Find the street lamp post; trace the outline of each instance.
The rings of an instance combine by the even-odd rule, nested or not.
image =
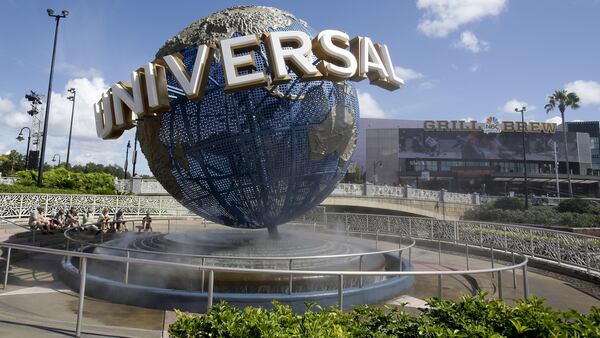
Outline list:
[[[70,88],[69,87],[68,92],[72,94],[66,98],[71,101],[72,101],[72,112],[70,122],[68,145],[67,151],[65,168],[68,168],[69,166],[71,142],[74,113],[75,102],[76,94],[76,89],[74,88]]]
[[[524,119],[524,112],[526,111],[526,107],[522,107],[521,109],[515,108],[515,111],[521,113],[522,120],[521,131],[522,136],[523,154],[524,181],[525,197],[525,209],[528,209],[528,179],[527,174],[526,151],[526,135],[525,128],[526,130]]]
[[[29,151],[31,135],[31,129],[28,127],[24,127],[20,130],[19,134],[16,139],[19,141],[23,141],[24,139],[23,134],[23,130],[27,129],[28,133],[27,142],[26,152],[25,161],[25,169],[27,170],[29,166],[28,164],[29,158]]]
[[[55,162],[56,161],[56,157],[58,157],[58,165],[56,166],[60,167],[61,161],[60,154],[54,154],[53,159],[52,157],[52,162]]]
[[[378,183],[378,177],[376,171],[377,167],[382,167],[383,164],[381,160],[377,161],[376,160],[373,164],[373,183],[376,184]]]
[[[56,23],[54,37],[53,47],[50,71],[49,80],[48,91],[44,121],[43,134],[42,144],[40,156],[40,163],[38,171],[38,175],[37,186],[42,188],[43,182],[43,175],[44,165],[45,151],[48,132],[48,127],[49,113],[51,101],[51,96],[53,75],[53,71],[54,65],[58,31],[60,19],[68,16],[69,12],[63,9],[60,15],[54,13],[54,9],[47,9],[47,14],[51,17],[55,18]]]
[[[128,154],[130,147],[131,149],[131,144],[129,140],[126,147],[126,155],[124,169],[124,174],[123,179],[126,179],[127,172],[128,166]]]

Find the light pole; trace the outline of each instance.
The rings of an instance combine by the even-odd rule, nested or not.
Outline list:
[[[18,136],[16,138],[19,142],[24,140],[23,134],[23,130],[27,129],[28,133],[27,142],[26,152],[25,161],[25,170],[27,170],[29,166],[28,164],[29,156],[29,151],[31,135],[31,129],[28,127],[23,127],[20,131]]]
[[[130,147],[131,149],[131,144],[129,140],[126,147],[126,155],[124,169],[124,174],[123,179],[126,179],[128,164],[128,154]]]
[[[47,138],[47,134],[49,115],[51,100],[52,82],[56,48],[58,31],[60,19],[68,16],[69,12],[63,9],[60,15],[55,15],[53,9],[47,9],[47,14],[51,17],[55,18],[56,25],[55,28],[54,39],[51,63],[49,79],[48,91],[44,121],[43,134],[42,144],[40,156],[40,163],[38,171],[38,177],[37,186],[42,188],[43,182],[43,175],[44,165],[45,151]]]
[[[554,153],[555,169],[556,189],[557,193],[557,197],[560,202],[560,194],[559,177],[559,173],[558,168],[559,164],[557,152],[557,142],[555,141],[553,142],[554,146]]]
[[[67,99],[71,101],[72,101],[72,112],[70,122],[69,137],[68,142],[68,146],[66,160],[65,168],[69,167],[71,141],[74,113],[75,102],[76,94],[76,89],[74,88],[69,88],[67,91],[73,95],[68,96]]]
[[[527,174],[526,151],[526,135],[525,128],[526,130],[524,119],[524,112],[526,111],[526,107],[523,106],[521,109],[515,108],[515,111],[521,113],[522,120],[521,131],[522,136],[523,154],[524,179],[525,197],[525,209],[528,209],[528,179]]]
[[[383,164],[381,160],[377,161],[376,160],[373,164],[373,183],[376,184],[378,183],[378,177],[376,173],[377,166],[378,167],[382,167]]]
[[[53,159],[52,157],[52,162],[55,162],[56,161],[56,157],[58,157],[58,163],[57,167],[59,167],[61,163],[61,161],[60,154],[54,154]]]

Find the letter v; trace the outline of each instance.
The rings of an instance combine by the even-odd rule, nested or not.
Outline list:
[[[203,44],[198,47],[191,77],[183,61],[183,57],[179,52],[162,58],[186,95],[191,100],[198,100],[202,99],[208,76],[210,63],[207,61],[212,60],[214,49]]]

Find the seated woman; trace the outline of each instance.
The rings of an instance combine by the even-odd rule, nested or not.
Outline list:
[[[81,228],[92,231],[97,232],[99,231],[99,228],[96,223],[93,223],[93,219],[94,215],[93,211],[91,207],[88,207],[84,213],[83,212],[82,219],[83,223]]]
[[[142,226],[138,228],[140,233],[143,228],[144,232],[150,231],[151,233],[152,231],[153,230],[151,225],[152,221],[152,219],[150,216],[149,212],[147,212],[145,217],[142,220]]]
[[[98,222],[97,222],[100,226],[100,231],[103,231],[108,230],[108,227],[111,220],[111,217],[109,216],[108,209],[106,208],[104,208],[98,218]]]
[[[121,224],[123,227],[123,231],[128,231],[125,220],[124,216],[124,212],[120,209],[116,212],[115,219],[114,219],[117,233],[118,232],[121,231]]]
[[[29,218],[28,223],[32,231],[39,229],[41,230],[43,234],[45,234],[49,233],[50,228],[49,227],[49,222],[44,218],[46,217],[42,216],[45,210],[44,208],[40,206],[33,210],[32,211]]]
[[[65,225],[68,227],[76,227],[80,226],[79,217],[74,207],[71,207],[67,212],[66,216]]]
[[[60,208],[54,217],[50,221],[55,227],[61,229],[65,226],[65,222],[66,218],[64,210],[61,208]]]

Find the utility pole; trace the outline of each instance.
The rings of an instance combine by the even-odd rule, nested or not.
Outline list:
[[[521,127],[522,140],[523,152],[523,160],[524,178],[525,200],[525,209],[528,209],[529,204],[528,199],[528,179],[527,175],[526,142],[526,130],[525,132],[526,127],[524,119],[524,112],[526,111],[526,107],[522,107],[521,109],[515,108],[515,111],[521,113],[522,122]]]
[[[53,9],[47,9],[47,14],[51,17],[55,18],[56,23],[54,35],[54,39],[51,63],[49,79],[48,92],[46,106],[45,116],[44,120],[43,135],[42,144],[40,156],[40,162],[38,171],[38,175],[37,186],[42,188],[43,184],[43,178],[44,164],[46,144],[48,136],[48,128],[49,114],[51,101],[52,85],[55,56],[57,41],[57,37],[60,19],[68,16],[69,12],[63,9],[61,15],[55,15]]]
[[[76,90],[75,88],[71,88],[67,91],[72,94],[66,98],[71,101],[72,101],[72,112],[70,122],[69,136],[68,143],[68,147],[67,151],[65,168],[68,168],[70,163],[69,161],[70,159],[70,153],[72,134],[73,123],[74,115],[74,111],[76,94]]]

